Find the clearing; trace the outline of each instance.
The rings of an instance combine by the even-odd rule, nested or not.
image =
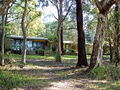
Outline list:
[[[116,88],[113,82],[109,82],[105,80],[93,80],[89,78],[88,78],[87,74],[83,72],[85,69],[86,68],[79,69],[75,69],[74,67],[77,61],[76,59],[69,59],[63,60],[63,62],[62,64],[54,61],[55,60],[39,59],[30,59],[28,60],[26,65],[23,65],[18,62],[14,63],[14,65],[8,65],[4,67],[1,67],[3,73],[7,73],[6,76],[8,73],[8,77],[10,79],[6,79],[3,81],[7,80],[9,80],[5,82],[7,83],[2,83],[0,82],[3,86],[0,86],[2,89],[9,90],[100,90],[104,89],[109,90],[107,89],[113,88],[111,90],[114,88]]]

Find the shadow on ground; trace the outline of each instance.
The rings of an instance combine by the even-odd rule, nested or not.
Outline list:
[[[22,68],[16,68],[9,70],[12,74],[17,73],[28,76],[28,78],[25,84],[22,88],[25,90],[97,90],[102,86],[104,88],[102,85],[109,84],[106,82],[96,80],[92,80],[87,77],[87,73],[83,72],[85,68],[79,69],[75,69],[74,67],[77,61],[78,60],[72,60],[62,61],[65,63],[60,63],[50,60],[28,60],[26,65]]]

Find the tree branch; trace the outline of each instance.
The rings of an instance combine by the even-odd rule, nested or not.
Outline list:
[[[67,12],[63,18],[61,22],[63,22],[69,13],[71,8],[73,4],[72,2],[67,11]]]
[[[106,15],[113,4],[117,3],[116,2],[115,0],[108,0],[110,1],[106,2],[101,11],[106,13],[103,13]],[[120,1],[120,0],[116,0],[119,1]]]
[[[58,15],[59,18],[59,11],[60,11],[58,6],[58,2],[57,0],[54,4],[53,2],[55,1],[51,0],[53,1],[49,0],[51,4],[52,4],[56,7]]]
[[[59,19],[51,12],[50,12],[54,17],[57,21]]]
[[[25,8],[21,5],[22,4],[17,3],[14,3],[19,6],[23,9]]]
[[[9,7],[9,4],[14,0],[8,0],[0,9],[0,15],[3,15],[4,11],[5,10],[8,5]]]
[[[99,0],[95,0],[96,5],[99,10],[99,12],[102,8],[101,4],[100,4]]]

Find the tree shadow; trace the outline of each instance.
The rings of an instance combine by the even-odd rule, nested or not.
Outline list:
[[[22,87],[26,89],[24,90],[41,90],[47,87],[51,87],[54,86],[50,83],[65,82],[69,83],[69,80],[75,80],[73,81],[78,82],[77,84],[73,83],[74,87],[78,88],[82,88],[82,89],[86,88],[86,84],[88,82],[89,82],[87,75],[86,74],[84,71],[84,69],[75,69],[74,67],[70,67],[70,65],[67,66],[67,65],[63,63],[59,63],[51,60],[31,60],[27,61],[28,65],[37,66],[37,68],[29,68],[27,69],[23,67],[22,69],[16,70],[10,70],[10,72],[14,74],[14,73],[18,73],[22,75],[26,75],[30,78],[28,80],[27,78],[26,84]],[[92,83],[90,82],[92,84],[97,85],[95,84],[100,84],[100,82]],[[93,87],[88,86],[87,88],[90,89]]]

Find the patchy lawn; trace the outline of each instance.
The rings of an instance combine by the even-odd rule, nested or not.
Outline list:
[[[27,59],[44,59],[51,60],[55,60],[55,56],[54,55],[50,56],[46,56],[36,55],[27,55]],[[77,55],[62,55],[62,59],[65,60],[77,59]],[[21,59],[21,54],[11,54],[12,57],[16,59]],[[104,55],[103,58],[109,59],[111,57],[108,55]],[[87,55],[87,59],[90,59],[91,55]],[[8,55],[4,56],[7,58],[8,58]]]
[[[74,67],[76,64],[77,60],[77,56],[67,55],[61,57],[64,59],[62,64],[54,61],[54,59],[52,60],[50,59],[55,57],[51,56],[41,56],[43,57],[36,55],[28,55],[27,58],[27,63],[26,65],[22,64],[19,62],[13,63],[12,65],[8,65],[3,67],[0,67],[1,68],[0,73],[0,89],[5,90],[17,89],[30,90],[69,90],[104,90],[120,90],[120,81],[115,81],[97,80],[93,80],[89,78],[88,79],[87,73],[82,72],[87,69],[84,68],[80,69],[75,69]],[[12,55],[15,56],[17,57],[18,60],[21,56],[19,55]],[[31,59],[34,58],[36,59]],[[44,58],[48,58],[46,59]],[[49,58],[49,61],[48,59]]]

